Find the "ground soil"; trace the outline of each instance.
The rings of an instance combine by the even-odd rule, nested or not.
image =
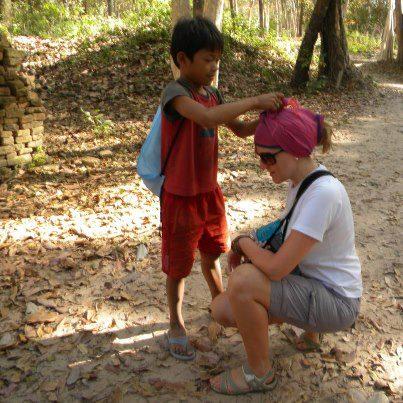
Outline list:
[[[178,362],[166,352],[163,335],[168,326],[164,287],[165,277],[159,268],[160,239],[158,232],[158,200],[151,196],[141,183],[135,169],[138,146],[144,138],[149,119],[127,119],[127,105],[113,112],[120,117],[118,133],[102,138],[71,120],[69,93],[57,98],[51,91],[45,96],[49,117],[45,140],[49,160],[46,165],[28,170],[20,169],[4,178],[0,188],[0,395],[3,402],[31,401],[230,401],[360,401],[375,395],[397,401],[402,398],[402,345],[401,242],[399,220],[401,213],[402,184],[401,173],[403,105],[403,77],[394,70],[372,62],[357,62],[360,68],[374,77],[375,89],[364,91],[350,90],[301,97],[304,103],[327,114],[335,126],[335,149],[327,156],[317,156],[344,184],[350,196],[355,222],[357,251],[363,267],[364,292],[361,313],[354,329],[326,335],[321,351],[304,354],[297,351],[287,339],[296,330],[284,325],[270,327],[271,355],[280,381],[270,396],[258,395],[230,398],[217,395],[209,389],[207,378],[243,361],[245,356],[240,335],[232,328],[218,335],[210,324],[209,309],[210,297],[197,260],[187,283],[184,312],[189,332],[198,351],[196,361],[189,363]],[[259,170],[250,141],[244,143],[222,130],[219,180],[226,198],[228,216],[233,235],[276,218],[284,206],[286,185],[274,186],[265,173]]]

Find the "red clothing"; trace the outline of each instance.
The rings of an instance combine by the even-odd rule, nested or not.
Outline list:
[[[162,270],[170,277],[174,279],[184,278],[189,275],[194,261],[197,247],[202,253],[217,256],[228,251],[229,247],[229,237],[225,214],[224,199],[220,188],[218,185],[213,192],[205,193],[189,197],[180,196],[163,191],[161,201],[162,217]]]
[[[193,196],[199,194],[213,191],[217,186],[218,144],[217,128],[213,129],[206,129],[186,118],[183,122],[172,148],[165,171],[164,190],[170,193],[182,196]],[[182,119],[169,119],[164,112],[162,115],[161,158],[161,166],[163,167],[173,139]],[[210,93],[206,96],[193,92],[193,98],[198,102],[207,107],[217,106],[219,103],[218,97],[214,94]]]

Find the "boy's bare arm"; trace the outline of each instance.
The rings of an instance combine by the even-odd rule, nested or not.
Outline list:
[[[255,119],[250,121],[243,121],[238,118],[237,118],[230,122],[225,125],[237,136],[243,138],[253,135],[255,132],[259,122],[259,119]]]
[[[282,106],[282,99],[284,95],[280,93],[272,93],[244,99],[234,102],[224,104],[209,108],[204,106],[192,99],[186,96],[178,96],[172,100],[172,106],[180,115],[195,122],[200,125],[207,128],[213,128],[221,124],[225,124],[229,122],[233,122],[237,117],[251,110],[276,110]]]

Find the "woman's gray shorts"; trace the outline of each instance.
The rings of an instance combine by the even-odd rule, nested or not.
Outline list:
[[[278,282],[271,282],[271,292],[269,314],[288,323],[309,331],[318,332],[335,332],[352,326],[358,316],[360,307],[360,298],[348,298],[340,295],[334,291],[325,287],[320,281],[299,275],[290,274]]]

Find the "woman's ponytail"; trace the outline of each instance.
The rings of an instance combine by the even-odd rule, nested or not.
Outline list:
[[[328,123],[324,122],[323,121],[321,136],[320,142],[316,145],[321,146],[322,146],[322,152],[323,154],[327,153],[331,149],[333,145],[332,140],[333,132],[332,128]]]

